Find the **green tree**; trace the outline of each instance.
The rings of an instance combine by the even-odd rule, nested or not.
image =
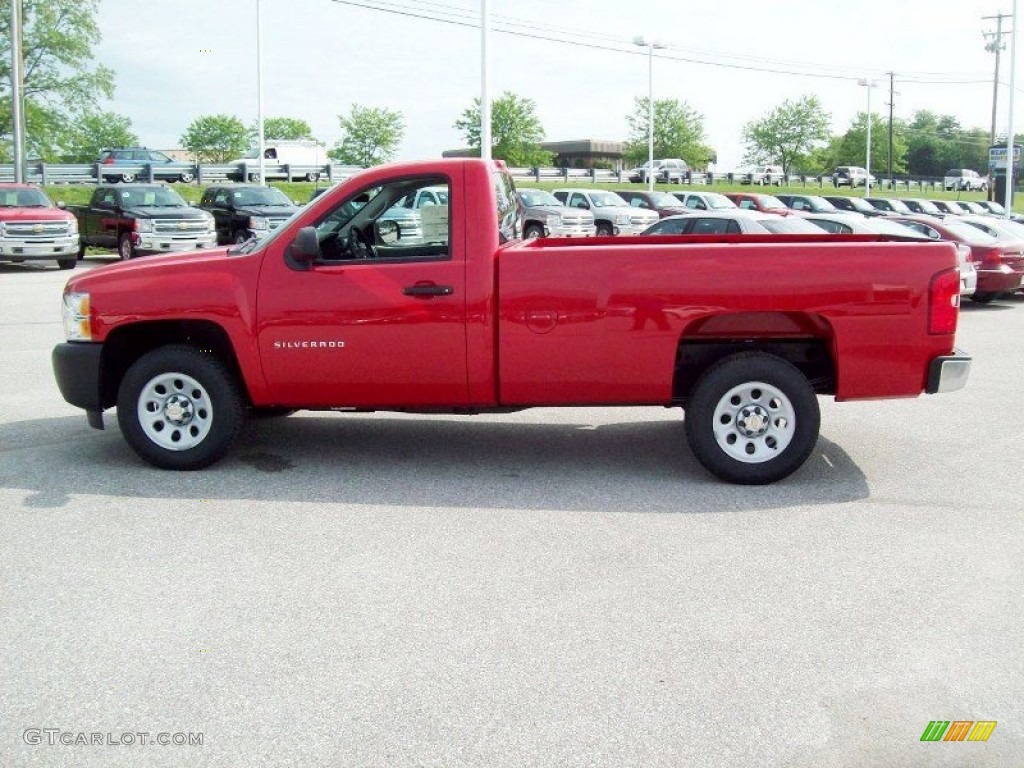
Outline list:
[[[504,160],[511,167],[531,167],[547,165],[553,161],[553,153],[541,149],[540,144],[545,134],[541,123],[536,114],[536,106],[533,100],[506,90],[501,96],[493,101],[491,106],[492,158]],[[480,99],[476,98],[472,104],[453,125],[463,133],[467,144],[479,155],[481,147],[481,110]]]
[[[243,123],[236,117],[224,114],[201,116],[192,121],[180,139],[181,146],[193,154],[198,162],[220,163],[239,156],[249,147],[248,133]]]
[[[866,140],[866,112],[859,112],[845,133],[832,139],[826,151],[819,156],[824,158],[823,166],[820,170],[827,172],[840,165],[865,166]],[[886,175],[888,170],[888,119],[878,114],[872,114],[872,124],[871,172],[877,179]],[[893,172],[901,174],[906,172],[906,156],[908,147],[906,137],[906,124],[896,118],[893,123]]]
[[[264,119],[264,140],[300,140],[313,139],[312,130],[308,123],[301,118],[280,117],[269,117]],[[249,139],[253,146],[258,142],[258,123],[254,122],[249,129]]]
[[[93,63],[93,47],[101,37],[95,21],[98,0],[23,0],[23,42],[26,148],[28,156],[49,160],[59,159],[77,116],[91,109],[98,99],[113,97],[114,77],[112,70]],[[13,111],[10,82],[11,54],[10,3],[5,3],[0,11],[0,142],[5,145],[4,154],[10,157],[13,134]]]
[[[690,166],[705,167],[714,155],[714,151],[705,144],[704,119],[702,115],[687,104],[674,99],[654,100],[654,158],[677,158],[685,160]],[[649,99],[645,97],[636,97],[634,111],[625,117],[630,131],[623,153],[625,161],[639,165],[647,161],[649,153]]]
[[[949,115],[939,115],[927,110],[921,110],[915,113],[907,129],[908,141],[908,169],[911,174],[930,177],[941,177],[949,168],[971,168],[983,173],[987,172],[989,136],[984,128],[962,129],[956,117]]]
[[[67,162],[78,163],[90,163],[95,161],[102,150],[113,147],[139,145],[139,138],[131,131],[131,121],[128,117],[111,112],[91,112],[83,115],[76,121],[67,143],[64,158]]]
[[[791,170],[808,163],[812,151],[829,141],[829,128],[830,116],[823,108],[816,96],[805,96],[796,101],[787,100],[759,120],[752,121],[743,128],[743,137],[747,147],[745,159],[753,163],[776,163],[782,165],[784,172],[788,174]]]
[[[352,104],[348,115],[339,114],[338,118],[343,136],[328,153],[331,158],[343,164],[368,167],[386,162],[394,158],[404,133],[404,120],[401,112],[383,108],[366,107],[358,104]]]

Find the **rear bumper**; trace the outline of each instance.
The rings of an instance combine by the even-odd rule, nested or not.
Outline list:
[[[99,343],[79,342],[66,342],[56,346],[52,353],[52,363],[57,384],[62,395],[69,404],[85,409],[88,413],[90,424],[95,425],[94,421],[102,411],[101,394],[101,368],[103,345]]]
[[[1024,274],[1015,271],[1006,264],[995,268],[982,267],[977,269],[977,291],[985,293],[993,293],[1012,292],[1021,287]]]
[[[969,374],[971,362],[971,357],[960,349],[955,349],[953,355],[942,356],[934,358],[929,365],[926,393],[930,394],[951,392],[961,389],[966,385]]]

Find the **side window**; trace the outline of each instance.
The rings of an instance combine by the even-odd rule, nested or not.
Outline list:
[[[731,223],[735,229],[731,230],[736,233],[740,231],[737,225],[733,221],[725,219],[698,219],[693,222],[693,226],[690,233],[695,235],[704,234],[723,234],[730,231],[729,226]]]
[[[665,219],[658,222],[647,231],[647,234],[668,235],[677,235],[682,233],[687,223],[685,219]]]
[[[753,210],[757,208],[754,202],[748,199],[742,199],[739,203],[738,207],[744,209]]]
[[[214,202],[219,205],[227,206],[229,203],[229,196],[227,190],[218,190],[214,198]]]
[[[590,208],[589,204],[583,194],[579,193],[573,193],[570,198],[569,207],[586,209]]]
[[[557,191],[553,193],[556,198],[565,205],[567,198],[567,193],[563,191]]]
[[[646,202],[646,201],[638,197],[634,197],[629,201],[630,207],[639,207],[644,208],[649,207]]]
[[[705,206],[702,200],[695,196],[688,196],[685,202],[685,206],[689,209],[704,210]]]
[[[449,246],[450,232],[449,205],[437,202],[416,209],[407,207],[407,202],[427,192],[436,200],[450,200],[448,178],[433,176],[395,179],[375,187],[363,190],[344,201],[326,214],[316,225],[322,260],[326,262],[348,261],[443,260],[451,258]]]

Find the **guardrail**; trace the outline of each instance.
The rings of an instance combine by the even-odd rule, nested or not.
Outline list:
[[[225,164],[192,164],[184,163],[162,164],[64,164],[30,163],[25,165],[25,182],[32,184],[95,184],[104,182],[128,180],[151,183],[157,181],[190,181],[202,185],[227,181],[257,180],[259,173],[259,163]],[[315,180],[319,178],[332,182],[347,178],[358,171],[359,167],[329,163],[324,165],[264,164],[264,172],[268,180]],[[14,165],[4,163],[0,168],[0,182],[14,182]]]
[[[26,165],[26,183],[43,185],[66,184],[94,184],[125,179],[144,182],[188,180],[200,185],[230,181],[255,181],[258,177],[258,163],[226,164],[119,164],[115,165],[30,163]],[[539,168],[509,168],[510,173],[519,182],[603,183],[616,184],[629,183],[629,172],[624,170],[543,167]],[[359,171],[359,167],[329,163],[324,165],[264,164],[264,171],[268,180],[308,180],[325,179],[329,184],[344,179]],[[892,185],[887,178],[878,179],[874,186],[880,189],[933,191],[943,189],[943,179],[916,177],[894,178]],[[791,175],[784,181],[788,187],[819,188],[834,188],[830,175],[819,176]],[[682,184],[701,185],[736,181],[733,173],[693,172],[681,180]],[[14,182],[14,165],[4,163],[0,168],[0,182]]]

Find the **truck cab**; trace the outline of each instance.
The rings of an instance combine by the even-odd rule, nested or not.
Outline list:
[[[554,196],[569,208],[587,210],[594,215],[597,236],[637,235],[661,218],[656,212],[631,206],[620,195],[611,191],[580,188],[578,189],[557,189],[553,191]]]

